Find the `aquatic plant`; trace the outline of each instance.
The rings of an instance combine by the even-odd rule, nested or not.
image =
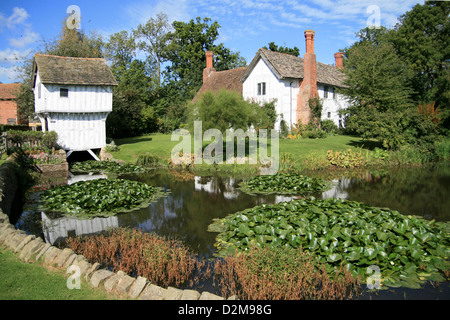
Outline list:
[[[406,286],[416,288],[426,280],[441,281],[445,279],[442,274],[448,277],[449,266],[450,240],[448,229],[448,223],[444,225],[417,217],[403,215],[396,211],[372,207],[358,202],[335,199],[322,200],[312,198],[295,200],[273,205],[262,205],[241,211],[215,221],[213,225],[218,232],[217,241],[218,255],[225,256],[237,250],[245,252],[253,245],[261,247],[269,246],[274,247],[284,246],[303,249],[314,254],[320,263],[324,263],[330,273],[342,263],[355,275],[365,276],[368,266],[378,266],[382,274],[382,283],[386,286]]]
[[[151,202],[160,197],[165,195],[161,188],[148,185],[140,182],[122,179],[99,179],[95,180],[82,181],[69,185],[61,186],[47,190],[41,195],[42,207],[43,210],[54,211],[71,216],[85,216],[89,217],[98,216],[108,216],[146,206]]]
[[[151,282],[164,287],[171,285],[178,286],[185,283],[193,278],[197,269],[204,265],[196,259],[190,249],[177,240],[169,239],[153,234],[145,233],[140,230],[118,227],[107,231],[101,234],[81,237],[71,237],[66,240],[66,244],[76,253],[85,256],[90,262],[97,262],[108,268],[116,272],[120,270],[133,276],[141,276],[146,278]]]
[[[317,178],[306,176],[296,173],[279,173],[274,175],[262,175],[251,178],[241,183],[239,189],[244,192],[249,193],[256,193],[269,194],[273,193],[280,194],[287,194],[298,195],[324,191],[329,186],[322,180]]]
[[[147,171],[147,169],[141,166],[128,163],[121,163],[114,161],[101,161],[89,160],[87,161],[76,162],[70,165],[70,171],[73,173],[99,172],[104,173],[124,174],[127,173],[142,173]]]
[[[352,276],[341,264],[331,276],[327,271],[325,265],[318,262],[313,256],[302,250],[288,247],[264,248],[253,246],[245,253],[239,253],[228,256],[222,260],[218,260],[215,266],[215,280],[221,288],[223,296],[237,295],[240,299],[247,300],[319,300],[348,299],[359,294],[360,279]]]

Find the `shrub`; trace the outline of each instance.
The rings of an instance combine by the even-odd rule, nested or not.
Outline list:
[[[160,159],[154,156],[147,154],[143,154],[145,155],[139,155],[136,161],[136,165],[144,167],[155,167],[159,166],[161,162]]]
[[[306,130],[302,132],[302,136],[303,138],[318,139],[326,138],[327,136],[327,132],[324,131],[319,129],[314,129],[316,130]]]
[[[330,150],[327,153],[327,158],[331,165],[338,167],[345,168],[353,168],[360,167],[365,165],[365,160],[360,152],[355,152],[350,149],[343,151],[336,151],[334,152]]]
[[[245,131],[252,125],[256,129],[269,127],[272,123],[266,111],[256,103],[244,100],[240,94],[224,90],[222,90],[215,94],[210,91],[203,93],[197,101],[189,106],[190,113],[188,123],[189,131],[193,132],[194,121],[198,120],[202,121],[202,128],[203,132],[209,129],[217,129],[223,133],[228,129],[241,129]],[[265,109],[270,109],[270,106]]]
[[[48,132],[36,131],[28,131],[12,130],[8,130],[7,133],[7,137],[15,144],[16,148],[20,148],[24,150],[31,149],[36,147],[40,147],[47,151],[57,147],[57,142],[58,136],[56,132],[52,131]]]
[[[321,123],[321,129],[326,132],[329,133],[335,133],[339,130],[336,124],[332,120],[328,119],[327,120],[323,120]]]

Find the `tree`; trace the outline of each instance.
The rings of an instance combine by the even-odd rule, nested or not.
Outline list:
[[[341,90],[349,99],[351,105],[346,111],[347,118],[345,124],[347,130],[359,134],[365,139],[374,138],[382,142],[385,148],[397,149],[407,140],[405,132],[411,123],[406,116],[413,107],[411,96],[412,92],[410,85],[411,76],[407,64],[399,58],[392,44],[387,41],[388,29],[381,29],[365,28],[358,33],[360,40],[344,51],[346,60],[344,70],[346,77],[345,83],[348,87]]]
[[[126,31],[121,31],[110,36],[108,41],[105,45],[106,55],[111,61],[111,69],[119,85],[113,89],[113,110],[108,116],[106,124],[107,134],[113,138],[135,136],[155,130],[156,124],[156,116],[153,108],[151,105],[153,101],[153,92],[156,86],[157,80],[155,76],[155,71],[152,64],[147,61],[135,60],[135,54],[136,46],[134,37]]]
[[[103,44],[102,37],[92,32],[90,36],[87,36],[83,30],[72,29],[68,29],[64,21],[60,34],[52,41],[43,43],[44,47],[43,52],[47,54],[60,56],[90,58],[103,58]]]
[[[349,98],[353,105],[376,108],[381,111],[385,111],[389,109],[401,109],[412,105],[411,96],[412,92],[409,81],[411,77],[407,64],[398,57],[393,46],[385,40],[386,32],[381,32],[375,29],[366,28],[359,33],[360,41],[343,51],[346,58],[344,71],[346,76],[345,84],[349,86],[341,91]]]
[[[118,72],[127,68],[134,58],[136,49],[135,38],[126,31],[121,31],[110,35],[108,40],[105,44],[105,55],[111,62],[111,68]]]
[[[425,103],[425,104],[435,102],[436,108],[441,109],[443,125],[450,126],[450,86],[449,82],[450,78],[449,74],[450,48],[450,2],[442,1],[426,1],[423,5],[419,4],[415,5],[413,9],[401,16],[398,23],[389,35],[389,40],[393,45],[400,58],[407,63],[413,74],[412,88],[414,89],[413,98],[416,104]]]
[[[271,50],[272,51],[288,54],[293,55],[299,57],[300,55],[300,51],[298,47],[294,46],[294,48],[282,47],[283,46],[278,47],[274,42],[271,42],[267,45],[269,45],[269,49],[265,45],[263,48]]]
[[[17,100],[16,100],[18,111],[17,109],[18,118],[19,116],[18,123],[21,124],[28,124],[30,118],[33,118],[34,114],[34,94],[29,83],[25,82],[22,82],[19,88],[19,92],[17,94]]]
[[[188,126],[191,132],[193,132],[193,125],[194,121],[202,121],[202,128],[203,132],[209,129],[217,129],[225,134],[226,130],[231,128],[236,129],[241,129],[245,131],[252,125],[255,129],[266,128],[270,122],[265,110],[256,103],[245,101],[239,93],[223,90],[221,90],[215,94],[210,91],[204,92],[195,103],[191,103],[189,107],[189,119]]]
[[[169,24],[167,15],[163,13],[159,13],[156,18],[152,18],[147,21],[146,24],[140,24],[134,32],[134,34],[138,39],[142,39],[138,44],[139,48],[147,53],[156,64],[157,71],[158,87],[161,85],[161,64],[167,60],[167,56],[166,52],[170,43],[171,39],[169,35],[172,30],[170,23]]]
[[[206,63],[205,51],[209,50],[214,52],[214,66],[217,71],[236,68],[236,67],[245,65],[245,60],[237,53],[233,52],[222,44],[214,44],[218,37],[218,30],[220,26],[217,21],[211,23],[211,19],[197,17],[195,21],[193,19],[188,22],[175,21],[173,24],[174,31],[170,33],[171,41],[167,53],[167,57],[170,62],[166,69],[165,74],[167,78],[166,86],[173,87],[171,98],[183,102],[192,99],[202,84],[203,73]]]

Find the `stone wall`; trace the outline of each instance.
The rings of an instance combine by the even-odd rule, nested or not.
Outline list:
[[[224,298],[205,291],[201,293],[197,291],[187,289],[183,290],[172,287],[164,288],[151,283],[148,279],[141,277],[134,278],[121,271],[115,273],[109,270],[101,268],[99,263],[92,264],[83,255],[78,255],[70,249],[61,249],[47,243],[39,237],[32,235],[27,235],[25,231],[16,229],[10,222],[9,216],[3,210],[3,203],[9,203],[14,200],[7,199],[13,194],[9,190],[17,189],[17,178],[8,177],[4,180],[5,171],[10,173],[15,171],[8,171],[0,169],[0,181],[4,181],[0,185],[0,195],[2,194],[0,202],[0,245],[11,250],[18,255],[19,259],[27,263],[38,263],[50,268],[57,268],[68,271],[68,275],[80,277],[89,283],[94,287],[98,287],[102,288],[108,292],[114,292],[125,298],[144,300],[224,300]],[[236,299],[235,295],[229,299]]]

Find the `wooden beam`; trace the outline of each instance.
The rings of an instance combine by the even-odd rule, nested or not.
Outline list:
[[[100,160],[91,149],[89,149],[87,150],[96,161],[100,161]]]

